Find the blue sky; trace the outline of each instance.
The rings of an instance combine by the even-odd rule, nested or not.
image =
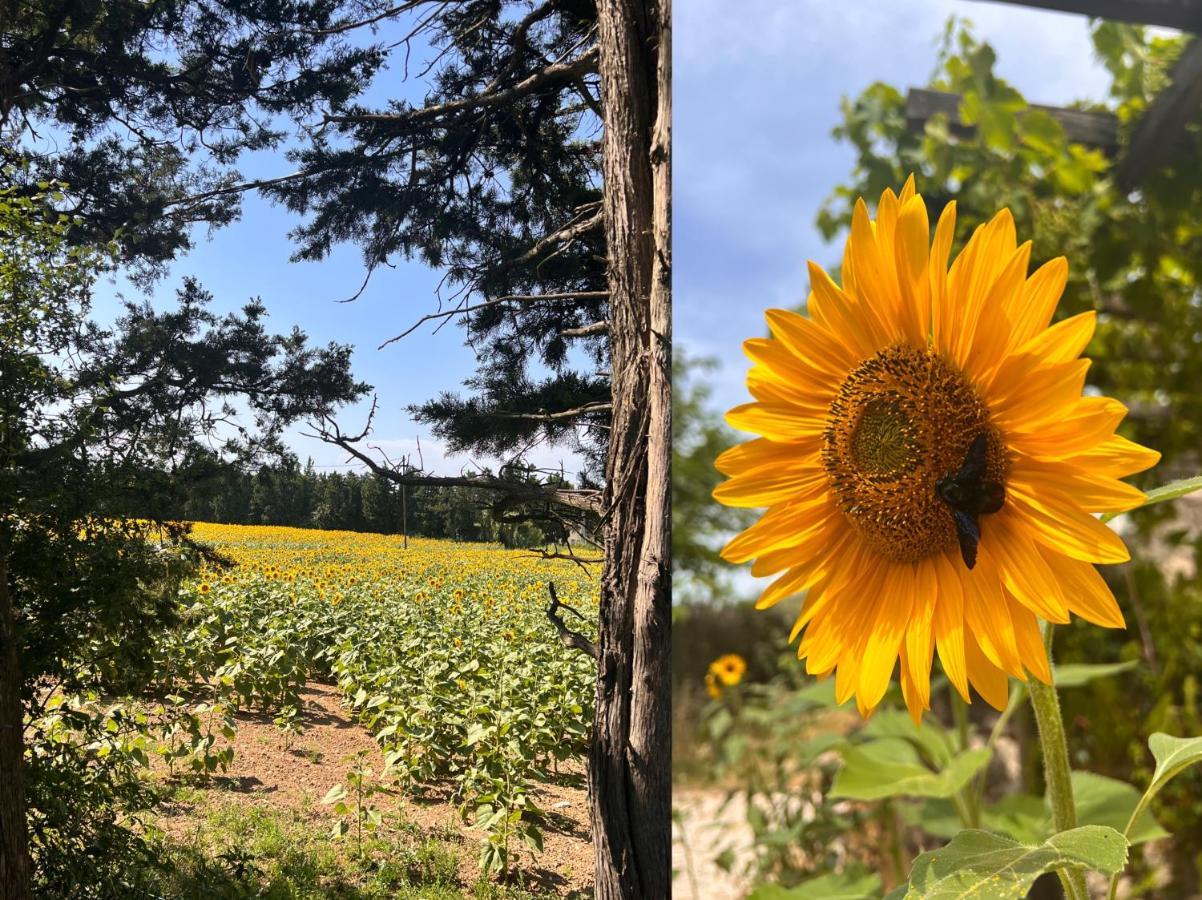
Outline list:
[[[998,52],[998,72],[1034,102],[1060,106],[1076,99],[1103,99],[1109,78],[1093,57],[1086,18],[995,3],[958,0],[793,0],[742,0],[735,16],[727,0],[688,0],[675,7],[674,236],[674,338],[677,348],[718,359],[723,367],[714,376],[714,399],[723,409],[744,401],[742,339],[764,333],[763,309],[799,306],[808,291],[807,259],[828,267],[841,259],[841,242],[825,244],[814,225],[816,212],[833,187],[847,179],[855,159],[849,146],[834,141],[829,132],[840,121],[839,102],[879,80],[901,87],[926,85],[933,70],[938,39],[950,14],[971,20],[976,35],[990,42]]]

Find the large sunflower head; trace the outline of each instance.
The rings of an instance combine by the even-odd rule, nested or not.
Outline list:
[[[768,507],[762,518],[723,548],[724,559],[738,563],[754,560],[753,575],[779,575],[758,601],[761,609],[802,591],[806,599],[793,631],[809,673],[834,676],[839,702],[853,696],[865,716],[881,701],[899,660],[903,696],[916,721],[930,704],[930,673],[936,649],[949,680],[967,701],[971,688],[999,710],[1007,703],[1009,677],[1051,679],[1037,619],[1064,624],[1071,612],[1102,626],[1123,627],[1122,614],[1094,564],[1126,561],[1124,542],[1092,514],[1134,508],[1144,495],[1118,479],[1154,466],[1160,455],[1114,434],[1127,409],[1114,399],[1082,395],[1089,362],[1079,357],[1094,333],[1093,311],[1050,324],[1068,275],[1065,258],[1053,259],[1028,276],[1031,242],[1018,245],[1012,215],[1004,209],[974,233],[949,267],[956,204],[944,208],[931,241],[927,211],[910,178],[899,195],[885,191],[873,222],[863,200],[857,201],[843,262],[841,287],[812,262],[808,317],[777,309],[766,313],[771,336],[744,342],[753,365],[746,380],[755,400],[728,413],[730,425],[762,436],[721,454],[716,466],[729,477],[714,493],[727,506]]]

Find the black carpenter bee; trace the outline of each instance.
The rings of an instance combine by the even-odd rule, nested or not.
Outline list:
[[[1005,494],[1003,485],[985,477],[987,442],[987,433],[981,432],[972,442],[959,471],[945,475],[936,484],[936,494],[952,511],[963,560],[969,570],[975,566],[980,536],[979,515],[999,512],[1004,502]]]

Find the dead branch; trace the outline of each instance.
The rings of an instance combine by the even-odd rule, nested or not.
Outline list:
[[[557,302],[604,298],[608,296],[608,291],[581,291],[528,295],[507,295],[471,305],[459,305],[453,308],[425,315],[403,332],[387,340],[376,349],[380,349],[402,339],[412,333],[425,322],[441,318],[445,319],[510,302]]]
[[[497,418],[530,420],[544,422],[559,421],[578,417],[589,414],[612,411],[612,402],[594,402],[575,408],[553,412],[542,410],[535,412],[515,412],[509,413],[501,412],[493,413]]]
[[[402,472],[381,463],[355,445],[369,434],[374,405],[364,430],[357,435],[345,435],[331,417],[323,416],[317,424],[311,423],[315,432],[301,432],[308,437],[313,437],[342,448],[352,457],[367,466],[372,473],[398,484],[413,487],[461,487],[483,489],[501,494],[518,501],[551,503],[590,513],[599,513],[601,509],[601,491],[594,489],[577,489],[553,487],[537,482],[520,481],[479,474],[466,474],[458,476],[437,476],[410,469]]]
[[[407,0],[376,15],[364,19],[352,21],[345,21],[324,29],[304,29],[305,33],[317,36],[326,36],[344,33],[356,29],[376,24],[386,19],[411,10],[428,3],[434,2],[434,0]]]
[[[551,600],[546,610],[546,615],[556,629],[560,639],[565,645],[588,655],[594,659],[598,659],[598,652],[595,644],[583,635],[568,628],[563,621],[558,609],[567,609],[581,618],[585,618],[577,611],[559,601],[553,582],[547,582]]]
[[[559,333],[561,337],[581,337],[597,335],[606,333],[609,328],[609,322],[604,320],[576,328],[565,329]]]

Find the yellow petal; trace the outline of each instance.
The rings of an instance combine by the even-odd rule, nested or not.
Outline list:
[[[1116,435],[1088,450],[1066,457],[1066,463],[1113,477],[1123,477],[1140,472],[1152,467],[1160,460],[1161,454],[1157,451],[1146,448],[1120,436]]]
[[[914,602],[902,649],[903,653],[901,669],[905,679],[903,685],[908,681],[921,708],[930,708],[930,673],[934,648],[934,618],[939,588],[935,562],[929,557],[918,562],[915,567]],[[914,709],[907,696],[907,703],[913,715]]]
[[[941,662],[949,680],[965,700],[969,701],[969,692],[967,672],[963,589],[959,572],[950,559],[945,553],[932,557],[938,576],[940,591],[933,618],[936,644]]]
[[[826,527],[828,518],[838,513],[829,497],[820,494],[796,503],[787,503],[771,509],[754,524],[731,540],[722,550],[720,555],[728,562],[741,563],[780,547],[794,547],[805,543]]]
[[[844,344],[816,322],[791,311],[770,308],[765,315],[772,333],[790,353],[803,363],[827,375],[841,380],[857,361]]]
[[[996,709],[1003,710],[1008,702],[1008,681],[1006,673],[989,661],[982,652],[975,641],[970,635],[966,643],[969,679],[973,687],[982,698]]]
[[[1043,555],[1064,585],[1065,598],[1071,610],[1087,620],[1102,627],[1117,628],[1125,627],[1124,617],[1109,587],[1093,565],[1059,556],[1045,549]]]
[[[1020,467],[1016,466],[1007,480],[1024,493],[1034,496],[1045,496],[1052,491],[1062,492],[1083,510],[1090,512],[1120,512],[1135,508],[1143,504],[1146,498],[1143,492],[1132,486],[1113,478],[1096,474],[1088,470],[1056,462],[1033,463]]]
[[[928,273],[932,312],[932,328],[935,347],[945,353],[950,352],[951,338],[955,330],[955,310],[948,296],[947,276],[951,245],[955,230],[956,206],[954,199],[944,207],[937,224],[929,260]]]
[[[727,506],[748,508],[772,506],[780,503],[807,499],[827,490],[827,474],[820,468],[800,469],[792,467],[765,467],[744,471],[721,484],[713,491],[713,498]]]
[[[1006,506],[1001,513],[984,517],[981,523],[982,534],[978,552],[978,557],[992,561],[1006,588],[1013,597],[1046,620],[1058,623],[1067,623],[1069,618],[1058,583],[1037,550],[1029,530],[1023,527],[1012,511],[1013,503],[1008,496]]]
[[[763,438],[759,438],[732,447],[721,453],[714,462],[719,472],[728,475],[737,474],[745,470],[771,465],[794,469],[804,469],[821,465],[817,445],[812,454],[799,453],[797,444],[776,442]]]
[[[1019,347],[1048,326],[1067,282],[1068,264],[1065,257],[1057,257],[1046,263],[1027,280],[1022,289],[1015,314],[1011,317],[1012,327],[1009,345],[1011,349]]]
[[[1025,679],[1025,672],[1017,647],[1013,623],[1010,617],[1001,582],[988,556],[980,556],[976,569],[964,576],[966,620],[981,650],[992,663],[1015,677]]]
[[[900,645],[906,634],[914,602],[915,580],[914,567],[910,564],[891,565],[885,585],[885,590],[873,621],[868,624],[870,629],[860,665],[858,697],[869,710],[878,705],[888,688],[897,659]]]
[[[904,203],[898,220],[895,244],[897,278],[902,302],[899,311],[901,331],[906,340],[917,346],[925,346],[930,331],[931,305],[928,272],[930,257],[928,240],[930,231],[926,207],[922,197],[912,197]]]
[[[1116,563],[1128,561],[1130,555],[1121,538],[1097,518],[1083,511],[1064,495],[1054,491],[1046,491],[1041,495],[1030,494],[1020,485],[1007,485],[1007,507],[1023,526],[1027,534],[1044,546],[1077,560],[1101,563]]]
[[[827,417],[810,414],[791,406],[754,402],[735,407],[726,414],[726,422],[734,428],[783,441],[821,436],[828,428]]]
[[[812,262],[808,264],[813,294],[811,312],[815,320],[833,334],[838,334],[858,361],[873,355],[882,345],[882,341],[874,336],[873,323],[860,315],[861,310],[854,309],[851,301],[834,283],[822,268]]]
[[[1035,615],[1007,594],[1006,599],[1011,620],[1015,633],[1017,648],[1027,671],[1046,684],[1051,684],[1051,671],[1038,621]]]

